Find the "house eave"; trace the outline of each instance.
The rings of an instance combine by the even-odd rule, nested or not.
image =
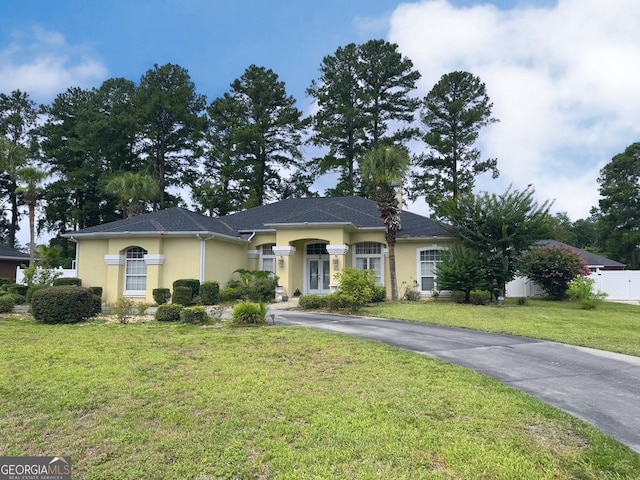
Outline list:
[[[250,244],[249,240],[236,237],[208,231],[184,231],[180,232],[162,231],[132,232],[126,230],[121,232],[95,232],[91,233],[71,232],[61,234],[62,237],[69,238],[74,240],[87,239],[120,238],[133,238],[150,237],[154,238],[161,237],[193,237],[202,238],[202,236],[207,236],[207,239],[216,239],[232,243],[243,244]]]
[[[10,256],[0,256],[0,260],[22,261],[28,261],[29,259],[29,257],[28,256],[24,257]]]
[[[288,229],[311,228],[327,229],[330,228],[346,228],[354,230],[357,230],[357,228],[353,223],[349,222],[299,222],[295,223],[275,223],[263,224],[268,227],[273,227],[276,229]]]
[[[413,242],[420,241],[418,242],[431,241],[446,241],[448,242],[456,240],[454,237],[444,236],[433,235],[431,236],[423,236],[401,237],[397,237],[395,241],[399,243],[404,242]]]

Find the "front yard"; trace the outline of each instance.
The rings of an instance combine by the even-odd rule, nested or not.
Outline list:
[[[0,453],[7,455],[71,455],[76,479],[190,479],[257,478],[268,479],[393,478],[635,479],[640,471],[640,456],[587,425],[539,401],[474,372],[380,344],[313,330],[281,327],[243,328],[166,324],[153,321],[123,325],[101,321],[72,325],[39,325],[28,317],[0,316]],[[480,310],[466,307],[451,310],[471,323]],[[447,315],[443,305],[415,306],[436,312],[439,318]],[[520,315],[533,306],[490,310]]]
[[[640,306],[606,301],[594,310],[582,310],[578,303],[543,300],[528,300],[528,305],[522,306],[511,303],[501,306],[474,306],[448,303],[443,301],[423,303],[385,303],[363,309],[362,313],[367,315],[473,329],[483,331],[510,334],[555,341],[569,344],[640,356]]]

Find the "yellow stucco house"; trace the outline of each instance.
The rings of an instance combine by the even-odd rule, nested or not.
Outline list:
[[[326,294],[334,289],[335,274],[346,267],[374,270],[390,296],[388,257],[384,234],[384,226],[374,201],[355,196],[345,197],[289,199],[218,218],[208,217],[180,208],[167,209],[63,234],[77,243],[76,263],[78,276],[85,286],[102,286],[104,301],[112,303],[122,296],[152,303],[152,291],[156,288],[172,288],[173,280],[187,278],[218,281],[223,288],[237,269],[268,270],[277,275],[285,294]],[[437,284],[434,272],[441,253],[453,240],[440,226],[430,219],[404,210],[401,215],[402,228],[397,237],[396,254],[398,285],[417,283],[420,294],[429,295]]]

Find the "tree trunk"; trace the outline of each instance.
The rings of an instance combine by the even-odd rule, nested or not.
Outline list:
[[[29,266],[33,266],[35,262],[35,205],[30,202],[28,206],[29,212],[29,225],[30,237],[29,256],[30,254],[29,262]]]
[[[390,278],[391,288],[391,297],[392,301],[397,301],[398,299],[397,277],[396,272],[395,243],[395,240],[391,241],[388,241],[389,257]]]

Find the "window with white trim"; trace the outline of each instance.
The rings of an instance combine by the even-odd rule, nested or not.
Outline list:
[[[362,242],[354,245],[354,260],[355,268],[359,270],[371,270],[375,271],[377,279],[379,285],[383,285],[383,273],[382,269],[383,261],[383,252],[381,243],[373,242]]]
[[[275,243],[261,245],[260,254],[260,269],[264,271],[268,271],[274,274],[276,273],[276,256],[274,255],[273,248],[275,245]]]
[[[125,251],[125,294],[132,295],[137,295],[146,294],[147,266],[143,256],[148,253],[146,250],[140,247],[131,247]]]
[[[437,283],[436,270],[437,264],[441,262],[441,249],[425,249],[419,251],[419,268],[420,288],[421,292],[430,292],[437,289]]]

